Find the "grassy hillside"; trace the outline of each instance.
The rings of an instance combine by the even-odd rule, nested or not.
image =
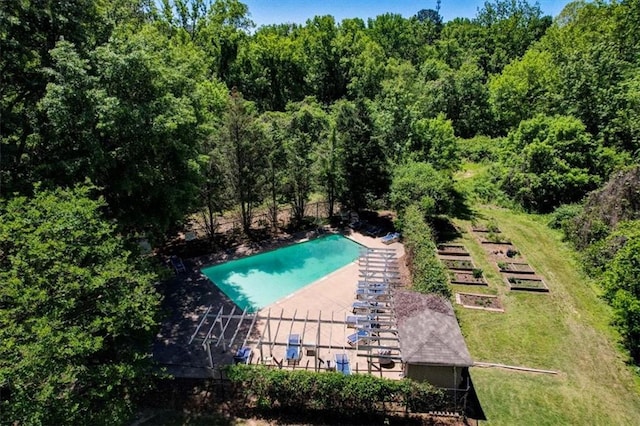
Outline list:
[[[496,265],[488,261],[486,252],[470,230],[470,220],[455,220],[455,224],[463,231],[461,239],[471,252],[475,262],[482,268],[489,283],[488,289],[454,285],[453,291],[481,292],[500,295],[505,309],[503,314],[459,308],[458,315],[464,335],[474,360],[558,371],[557,375],[538,374],[493,368],[473,368],[471,373],[480,399],[490,424],[640,424],[640,380],[625,363],[625,357],[616,344],[617,336],[610,325],[610,309],[598,296],[597,287],[579,271],[576,255],[561,239],[561,234],[546,227],[546,218],[484,206],[475,208],[475,214],[480,220],[493,218],[505,234],[523,254],[538,274],[544,277],[551,292],[541,294],[509,291],[501,278]]]

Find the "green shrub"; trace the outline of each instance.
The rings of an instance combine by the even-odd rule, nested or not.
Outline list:
[[[550,219],[547,225],[553,229],[561,229],[566,232],[571,221],[576,217],[582,212],[583,208],[580,204],[563,204],[557,208],[550,216]]]
[[[432,293],[436,293],[447,297],[451,297],[451,291],[447,283],[447,276],[443,266],[436,256],[436,245],[433,238],[433,231],[429,225],[425,220],[424,213],[415,205],[411,205],[405,210],[402,221],[403,225],[402,229],[407,257],[407,263],[412,273],[412,286],[414,290],[425,294]]]
[[[337,372],[317,372],[298,370],[271,369],[263,366],[238,364],[227,367],[226,373],[237,395],[248,401],[252,401],[259,409],[325,410],[347,415],[382,413],[392,404],[408,407],[411,411],[442,411],[456,409],[451,407],[444,392],[427,383],[419,383],[408,379],[396,380],[385,379],[366,374],[343,375]]]
[[[498,160],[498,152],[503,142],[503,138],[494,139],[490,137],[478,135],[470,139],[458,139],[457,144],[460,157],[473,162],[477,163],[485,161],[489,162]]]

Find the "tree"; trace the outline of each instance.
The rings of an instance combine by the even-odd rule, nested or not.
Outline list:
[[[335,128],[332,128],[330,136],[318,145],[316,152],[315,173],[318,186],[323,190],[328,206],[328,216],[332,218],[335,208],[336,202],[341,199],[344,191],[344,176],[345,172],[342,168],[340,159],[343,157],[344,147],[340,145]]]
[[[340,58],[340,68],[344,70],[347,81],[348,94],[351,99],[361,97],[369,99],[373,99],[380,90],[380,84],[384,76],[385,56],[381,47],[367,34],[364,22],[360,19],[344,19],[340,25],[337,37],[334,41],[335,48]]]
[[[328,104],[342,98],[346,93],[346,87],[347,83],[345,73],[340,64],[340,58],[335,46],[335,41],[338,31],[334,18],[328,14],[324,16],[317,16],[307,21],[302,34],[307,65],[307,80],[315,97],[324,104]]]
[[[252,223],[254,207],[261,201],[263,178],[265,167],[265,149],[262,136],[259,130],[253,104],[244,100],[241,94],[233,89],[229,98],[229,105],[220,135],[220,148],[225,160],[225,166],[231,191],[234,196],[234,200],[240,208],[240,215],[243,231],[248,234]]]
[[[288,135],[284,145],[286,162],[286,168],[284,176],[285,186],[285,195],[291,204],[294,222],[299,224],[303,221],[306,204],[314,183],[312,171],[314,159],[313,155],[316,147],[326,139],[328,128],[328,117],[314,98],[307,98],[302,102],[288,105],[288,112],[291,118]]]
[[[51,76],[42,71],[52,65],[53,61],[50,52],[61,38],[71,43],[82,53],[90,50],[109,36],[108,26],[98,7],[98,2],[94,0],[71,0],[63,2],[37,0],[28,2],[14,1],[0,1],[0,67],[2,78],[0,93],[0,148],[2,152],[0,159],[0,176],[3,193],[10,194],[15,191],[28,192],[33,178],[33,145],[39,141],[38,129],[42,118],[38,112],[37,104],[43,96]]]
[[[428,162],[435,168],[439,170],[456,170],[459,164],[459,160],[457,152],[457,144],[451,121],[445,119],[444,114],[439,114],[436,118],[430,119],[420,119],[414,122],[412,127],[414,135],[412,142],[407,151],[409,157],[419,161]]]
[[[526,0],[497,0],[493,2],[485,2],[483,7],[479,10],[475,20],[485,31],[485,47],[488,57],[487,67],[485,71],[487,75],[500,72],[512,59],[521,57],[532,43],[540,39],[552,22],[551,16],[543,16],[539,4],[530,5]]]
[[[514,61],[505,67],[501,74],[492,77],[489,81],[490,100],[491,106],[500,127],[505,130],[516,127],[523,120],[532,118],[538,114],[552,114],[558,112],[557,105],[559,101],[557,93],[559,82],[558,70],[551,54],[544,50],[529,49],[525,54],[522,59]]]
[[[387,156],[396,162],[406,154],[406,149],[413,143],[413,133],[412,126],[414,121],[430,115],[428,109],[428,99],[425,95],[425,86],[414,66],[410,62],[392,59],[387,63],[386,70],[387,77],[381,82],[381,90],[374,102],[372,114],[376,124],[375,128],[376,136],[380,141]]]
[[[407,207],[414,204],[418,206],[423,214],[428,216],[450,213],[454,203],[454,192],[452,176],[448,173],[436,170],[430,163],[409,161],[395,169],[390,189],[390,200],[395,211],[402,214]]]
[[[515,132],[510,133],[507,140],[509,148],[505,162],[509,169],[501,184],[504,190],[527,209],[546,213],[562,203],[578,202],[588,191],[595,189],[602,179],[602,174],[595,161],[599,147],[586,131],[583,124],[575,118],[559,116],[553,117],[539,116],[534,119],[523,121]]]
[[[71,190],[37,191],[32,198],[17,197],[0,205],[0,314],[0,411],[2,423],[40,425],[63,424],[121,424],[131,416],[132,396],[144,387],[151,375],[149,348],[156,329],[159,298],[153,287],[156,276],[143,261],[127,250],[124,241],[116,232],[114,226],[103,218],[104,201],[89,198],[96,188],[81,186]]]
[[[82,182],[87,177],[100,187],[110,208],[110,215],[117,219],[124,232],[145,232],[161,234],[197,207],[197,197],[201,179],[198,158],[200,145],[209,135],[208,123],[202,121],[209,118],[199,109],[203,107],[201,96],[206,67],[200,52],[180,45],[170,45],[154,26],[147,25],[134,34],[113,37],[110,42],[90,52],[88,59],[82,59],[73,45],[62,40],[51,53],[55,62],[47,72],[53,77],[39,106],[43,118],[37,138],[33,138],[32,163],[34,178],[52,187]]]
[[[299,101],[303,99],[307,85],[305,81],[305,67],[302,42],[298,29],[294,26],[283,25],[277,26],[261,27],[249,41],[241,45],[237,59],[232,66],[233,82],[239,87],[243,87],[243,93],[250,99],[254,99],[262,110],[269,110],[284,111],[287,103]]]
[[[623,247],[619,249],[604,274],[603,285],[605,292],[605,296],[614,308],[615,322],[622,336],[624,345],[629,351],[635,363],[640,362],[640,283],[637,278],[640,274],[640,237],[636,234],[625,242]]]
[[[356,102],[340,101],[334,104],[333,110],[336,126],[336,133],[343,148],[343,154],[341,158],[341,167],[344,171],[345,189],[342,200],[342,204],[357,210],[368,206],[373,200],[378,199],[387,193],[389,185],[389,175],[387,165],[387,159],[381,145],[377,139],[373,138],[373,126],[368,107],[364,100],[357,100]]]
[[[266,157],[265,184],[265,193],[268,199],[268,209],[273,232],[276,231],[279,223],[279,207],[280,203],[284,198],[284,176],[286,172],[286,156],[284,147],[287,136],[289,122],[289,118],[286,113],[274,112],[265,112],[260,118],[262,126],[262,133],[265,139],[265,148],[268,153]]]

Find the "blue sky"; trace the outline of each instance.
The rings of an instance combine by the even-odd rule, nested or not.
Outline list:
[[[240,0],[249,7],[251,18],[258,26],[269,24],[290,22],[304,24],[306,20],[317,15],[333,15],[338,23],[345,18],[361,17],[365,20],[387,12],[400,14],[405,17],[414,16],[419,9],[436,9],[436,0],[421,1],[395,0],[325,0],[319,1],[297,0]],[[440,13],[443,17],[445,22],[458,17],[474,18],[479,7],[484,4],[484,0],[459,1],[453,0],[441,0],[441,6]],[[556,16],[570,0],[539,0],[538,2],[544,14]],[[536,2],[534,0],[530,0],[531,5]]]

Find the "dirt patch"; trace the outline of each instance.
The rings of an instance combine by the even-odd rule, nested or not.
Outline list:
[[[483,245],[488,255],[489,259],[495,262],[508,261],[517,261],[521,262],[524,260],[522,255],[516,247],[510,244],[487,244]]]

